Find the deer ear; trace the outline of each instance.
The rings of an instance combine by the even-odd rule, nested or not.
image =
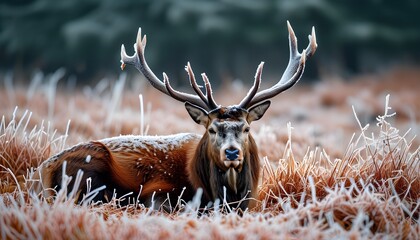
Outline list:
[[[249,112],[247,118],[248,123],[250,123],[253,121],[259,120],[264,114],[269,107],[271,103],[270,100],[268,100],[264,102],[254,106],[247,111]]]
[[[185,107],[187,111],[193,120],[197,123],[202,125],[207,126],[208,120],[209,122],[208,112],[202,108],[192,104],[188,102],[185,102]]]

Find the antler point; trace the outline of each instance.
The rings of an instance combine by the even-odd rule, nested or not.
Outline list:
[[[146,45],[147,41],[147,36],[146,33],[143,37],[142,41],[143,49]]]
[[[316,35],[315,28],[313,25],[311,35],[314,41],[316,42]]]
[[[124,44],[122,44],[121,47],[121,60],[126,54],[127,56]]]
[[[126,52],[124,44],[122,44],[121,47],[121,52],[120,54],[121,58],[120,63],[121,61],[121,70],[124,70],[126,65],[124,61],[125,60],[129,57],[128,56]]]
[[[294,31],[289,21],[287,21],[287,25],[288,29],[290,35],[295,35],[294,32]]]
[[[303,49],[301,56],[301,64],[304,64],[306,61],[306,49]]]
[[[262,61],[258,66],[257,70],[256,75],[257,76],[261,74],[264,66],[264,62]]]
[[[293,57],[298,53],[297,46],[297,39],[296,37],[293,29],[289,22],[288,23],[289,40],[289,44],[291,57]]]
[[[141,43],[141,39],[142,41],[141,37],[142,33],[141,32],[141,28],[140,26],[137,34],[136,44],[137,43]]]

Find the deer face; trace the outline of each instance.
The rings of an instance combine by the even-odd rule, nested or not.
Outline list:
[[[185,105],[188,112],[195,122],[206,127],[206,134],[202,137],[207,139],[209,148],[207,149],[208,154],[218,167],[226,172],[229,168],[233,168],[239,171],[242,169],[244,158],[248,153],[248,144],[250,127],[250,123],[261,118],[270,105],[270,101],[265,101],[247,110],[238,106],[220,107],[209,112],[197,106],[191,104],[187,102]]]

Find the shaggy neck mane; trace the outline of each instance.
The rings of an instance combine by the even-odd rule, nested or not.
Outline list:
[[[228,202],[235,202],[235,204],[240,201],[239,207],[244,210],[248,204],[248,200],[242,201],[245,198],[255,197],[256,195],[260,167],[259,162],[257,145],[251,135],[249,135],[248,147],[248,151],[244,153],[244,162],[241,170],[229,169],[227,172],[221,169],[214,163],[219,159],[212,159],[212,156],[208,152],[208,135],[206,133],[198,144],[194,154],[190,159],[188,165],[190,175],[189,177],[192,184],[196,189],[201,188],[203,189],[203,196],[202,203],[205,204],[216,199],[225,200]]]

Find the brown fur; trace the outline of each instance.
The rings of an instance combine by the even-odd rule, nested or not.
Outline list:
[[[233,202],[232,206],[244,209],[248,207],[248,200],[242,201],[245,197],[255,197],[259,174],[259,163],[257,147],[251,135],[245,149],[244,164],[238,169],[237,182],[238,188],[233,191],[229,185],[225,173],[216,165],[219,155],[212,153],[208,143],[208,134],[206,133],[200,140],[200,136],[193,134],[186,134],[183,140],[176,142],[176,146],[171,145],[176,139],[178,135],[164,137],[146,141],[145,138],[132,136],[123,141],[119,137],[80,144],[66,150],[50,158],[42,164],[36,174],[37,178],[42,180],[42,184],[38,184],[34,189],[60,189],[63,176],[63,164],[66,160],[65,174],[73,177],[68,187],[68,191],[72,191],[77,173],[81,169],[84,173],[79,189],[79,202],[83,198],[87,188],[86,181],[88,177],[92,179],[92,189],[98,188],[105,185],[106,189],[100,192],[94,200],[109,201],[116,192],[118,197],[133,191],[132,199],[138,196],[140,201],[149,206],[152,198],[160,203],[165,202],[169,194],[170,205],[175,206],[179,196],[182,192],[182,198],[186,201],[191,200],[197,189],[202,188],[204,192],[202,200],[203,205],[218,199]],[[156,143],[171,149],[156,148]],[[226,196],[224,196],[223,187],[226,187]],[[233,203],[241,201],[239,205]]]
[[[204,196],[203,197],[204,202],[214,201],[216,198],[221,200],[226,199],[234,207],[238,207],[244,210],[249,206],[250,201],[244,199],[256,197],[260,168],[257,146],[251,135],[248,136],[249,140],[246,149],[244,149],[245,154],[244,163],[240,170],[234,170],[238,172],[238,181],[237,179],[238,188],[236,194],[229,185],[225,176],[226,172],[220,170],[213,158],[219,158],[218,154],[215,156],[211,154],[212,150],[209,146],[207,132],[200,141],[197,148],[189,161],[188,166],[189,180],[195,189],[202,188]],[[225,197],[223,187],[226,187],[226,195]],[[255,203],[251,203],[252,207]]]
[[[118,139],[103,142],[99,141],[93,141],[86,143],[77,145],[62,152],[50,158],[42,164],[34,177],[43,180],[31,188],[37,191],[52,188],[59,190],[61,186],[63,162],[66,161],[66,166],[65,173],[73,178],[68,187],[69,192],[73,188],[75,177],[80,169],[84,172],[82,181],[79,187],[80,193],[78,201],[80,201],[86,192],[86,178],[92,178],[92,189],[105,185],[106,189],[99,194],[95,200],[100,200],[104,201],[112,199],[115,189],[118,197],[130,192],[134,192],[132,197],[140,196],[140,200],[144,202],[149,200],[154,193],[156,197],[167,197],[166,193],[170,193],[171,201],[176,201],[183,188],[187,187],[185,194],[187,198],[192,198],[194,193],[188,180],[188,176],[186,172],[186,162],[185,157],[190,147],[197,139],[197,135],[191,134],[188,139],[179,144],[179,148],[167,152],[157,149],[153,149],[147,145],[142,148],[132,148],[120,147]],[[90,161],[86,161],[87,155],[90,155]],[[50,190],[47,195],[52,195]],[[168,137],[168,141],[174,140]]]

